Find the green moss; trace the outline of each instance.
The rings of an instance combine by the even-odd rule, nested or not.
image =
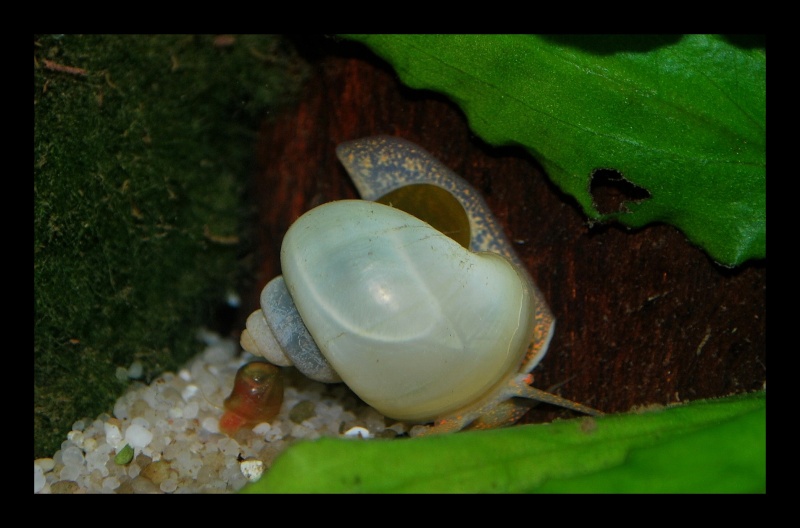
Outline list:
[[[149,378],[164,370],[176,368],[199,350],[193,330],[210,321],[213,307],[236,285],[242,252],[244,180],[251,169],[256,125],[267,112],[289,101],[303,79],[304,68],[276,36],[237,36],[232,43],[209,36],[86,36],[52,35],[34,39],[34,367],[34,457],[53,455],[76,419],[106,413],[126,385],[115,378],[115,370],[140,360]]]

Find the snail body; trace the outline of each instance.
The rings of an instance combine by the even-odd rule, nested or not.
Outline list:
[[[361,399],[385,415],[405,422],[434,425],[412,429],[412,434],[427,434],[460,430],[465,427],[488,428],[513,423],[531,406],[516,399],[522,397],[551,403],[594,415],[600,412],[529,386],[530,372],[547,352],[555,321],[542,296],[509,243],[500,226],[476,190],[423,149],[401,138],[379,136],[343,143],[336,151],[364,200],[345,200],[324,204],[304,214],[288,230],[281,248],[282,277],[274,279],[262,290],[261,309],[251,314],[241,338],[243,348],[280,366],[294,365],[309,377],[326,382],[344,381]]]
[[[253,426],[260,423],[269,421],[279,413],[283,400],[283,379],[279,368],[265,361],[254,361],[244,365],[237,371],[232,392],[224,401],[224,412],[219,422],[220,431],[232,437],[242,426]]]

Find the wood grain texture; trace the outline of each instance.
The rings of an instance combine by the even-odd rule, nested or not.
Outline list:
[[[409,89],[400,83],[390,66],[356,43],[305,37],[294,41],[315,72],[298,107],[265,123],[260,132],[258,159],[261,167],[253,184],[258,208],[256,283],[243,300],[244,316],[257,306],[258,291],[269,279],[280,273],[279,246],[287,227],[306,210],[328,201],[358,196],[333,151],[338,142],[375,134],[398,134],[424,147],[481,191],[509,235],[557,317],[556,332],[547,356],[535,371],[535,385],[541,389],[566,381],[558,390],[561,395],[608,412],[624,412],[636,406],[671,403],[759,390],[766,381],[765,289],[767,264],[763,260],[732,271],[719,267],[672,226],[658,225],[633,231],[617,226],[590,226],[575,202],[550,183],[535,160],[520,148],[492,148],[473,135],[459,108],[437,94]],[[529,412],[524,421],[540,421],[570,414],[544,405]]]

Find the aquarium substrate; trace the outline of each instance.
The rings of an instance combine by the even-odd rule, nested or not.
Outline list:
[[[97,417],[77,420],[58,451],[50,458],[34,460],[34,493],[227,493],[236,492],[268,471],[276,457],[294,442],[327,436],[351,438],[355,441],[376,437],[392,437],[406,432],[405,425],[388,420],[354,396],[344,384],[328,385],[307,380],[293,369],[286,369],[287,377],[284,399],[279,415],[270,422],[242,428],[232,437],[220,433],[218,425],[225,399],[231,391],[236,370],[254,357],[242,351],[238,343],[201,330],[200,335],[206,349],[177,373],[166,372],[147,385],[136,380],[110,411]],[[136,379],[142,376],[141,365],[135,362],[127,369],[119,368],[117,375]]]

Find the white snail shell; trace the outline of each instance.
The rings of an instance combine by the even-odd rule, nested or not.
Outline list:
[[[499,381],[517,370],[532,335],[532,301],[527,280],[504,258],[494,253],[473,253],[424,222],[400,210],[374,202],[353,200],[328,203],[305,214],[287,231],[280,255],[285,282],[305,323],[325,357],[347,385],[367,403],[389,417],[424,423],[473,403]]]
[[[245,349],[281,366],[295,365],[307,376],[326,382],[344,381],[361,399],[389,417],[414,423],[436,422],[432,432],[458,430],[466,426],[492,427],[515,421],[528,408],[512,401],[513,396],[532,398],[595,414],[594,410],[528,386],[529,372],[543,358],[553,332],[554,320],[542,296],[511,247],[499,225],[476,190],[417,145],[400,138],[378,136],[341,144],[336,151],[365,200],[346,200],[325,204],[306,213],[291,226],[282,243],[281,260],[283,275],[270,282],[261,294],[261,309],[251,315],[241,339]],[[425,222],[401,210],[372,201],[395,189],[421,183],[435,185],[452,193],[464,209],[470,224],[469,250]]]

